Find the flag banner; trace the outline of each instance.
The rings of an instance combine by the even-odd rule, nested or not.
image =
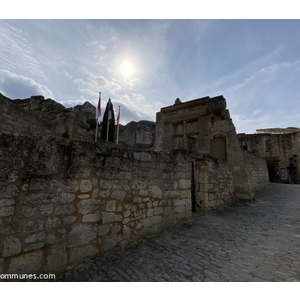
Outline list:
[[[98,104],[96,110],[96,119],[99,123],[99,118],[101,115],[101,92],[99,93],[99,97]]]

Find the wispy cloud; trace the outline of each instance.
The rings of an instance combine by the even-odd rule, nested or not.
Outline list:
[[[28,77],[16,74],[10,71],[0,70],[1,79],[0,80],[0,85],[1,93],[5,95],[10,98],[14,99],[18,98],[20,99],[29,97],[33,95],[42,95],[46,98],[50,98],[54,99],[55,98],[52,92],[46,87],[38,83],[32,79]]]
[[[46,76],[42,69],[40,63],[36,58],[34,54],[35,52],[33,47],[30,43],[28,39],[28,34],[20,29],[14,27],[7,22],[0,21],[0,37],[1,35],[0,44],[1,51],[0,60],[0,64],[3,69],[14,71],[21,70],[25,73],[29,72],[30,73],[42,77],[46,80]]]

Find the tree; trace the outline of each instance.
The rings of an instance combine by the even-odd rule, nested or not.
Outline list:
[[[111,121],[109,127],[108,141],[113,142],[114,142],[115,130],[115,118],[114,114],[113,105],[110,98],[109,99],[104,114],[102,122],[101,139],[107,140],[107,126],[109,110],[110,107],[111,115]]]

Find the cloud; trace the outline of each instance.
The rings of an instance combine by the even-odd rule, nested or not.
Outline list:
[[[1,53],[0,58],[0,62],[2,69],[6,69],[12,71],[21,69],[34,75],[36,75],[46,79],[46,76],[42,70],[42,68],[32,45],[29,41],[28,33],[24,32],[24,31],[13,26],[8,22],[1,21],[0,24],[0,37],[1,35],[0,43]]]
[[[46,98],[54,99],[53,93],[46,87],[38,83],[34,80],[28,77],[21,75],[16,74],[10,71],[0,70],[1,79],[0,80],[0,89],[1,93],[8,97],[12,99],[23,99],[29,97],[33,95],[42,95]]]
[[[77,78],[72,81],[79,87],[79,91],[80,91],[87,94],[91,96],[93,96],[99,92],[99,91],[104,92],[106,92],[113,96],[116,96],[118,92],[122,90],[121,86],[119,85],[113,80],[108,79],[103,76],[97,76],[85,69],[83,69],[83,73],[85,74],[85,78]]]

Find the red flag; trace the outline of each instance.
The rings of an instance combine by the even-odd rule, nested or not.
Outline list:
[[[98,119],[101,115],[101,92],[99,92],[99,96],[98,105],[96,109],[96,119],[98,122]]]
[[[117,121],[116,130],[118,130],[119,123],[120,115],[120,106],[119,108],[119,112],[117,117]]]

